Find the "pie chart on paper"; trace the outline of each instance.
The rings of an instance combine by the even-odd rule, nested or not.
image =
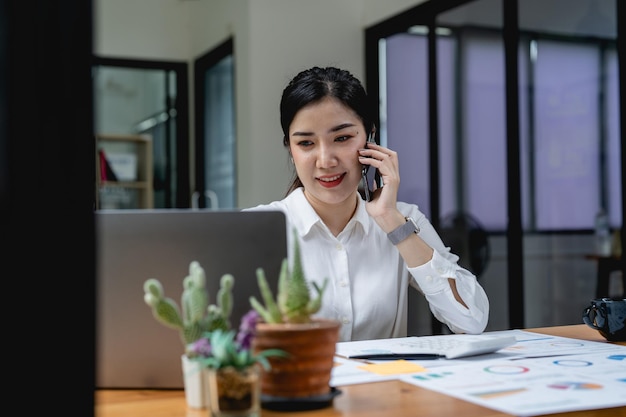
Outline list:
[[[601,389],[604,387],[600,384],[585,382],[562,382],[558,383],[549,384],[548,387],[553,389],[566,390],[590,390]]]

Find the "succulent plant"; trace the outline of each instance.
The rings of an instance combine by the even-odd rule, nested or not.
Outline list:
[[[265,305],[258,301],[254,296],[250,297],[250,304],[259,314],[265,323],[307,323],[311,321],[311,317],[321,308],[322,297],[328,282],[327,277],[320,288],[314,281],[312,285],[316,293],[315,297],[311,297],[309,284],[302,269],[300,248],[297,234],[294,229],[294,257],[291,271],[288,265],[288,258],[282,261],[278,283],[277,297],[275,299],[267,280],[263,268],[256,269],[258,286]]]
[[[204,333],[219,329],[226,330],[231,329],[229,320],[232,310],[232,288],[234,284],[234,277],[228,273],[221,277],[219,290],[217,296],[217,304],[209,304],[209,298],[206,288],[206,276],[204,270],[198,261],[192,261],[189,266],[189,275],[183,279],[183,290],[181,298],[181,309],[174,300],[165,296],[163,287],[160,281],[154,278],[147,279],[144,284],[144,300],[152,309],[154,317],[161,323],[168,327],[179,330],[181,340],[184,346],[199,339]]]

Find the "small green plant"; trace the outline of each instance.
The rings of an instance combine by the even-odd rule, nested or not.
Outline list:
[[[297,233],[294,228],[294,257],[291,271],[288,266],[288,260],[284,259],[282,263],[278,283],[277,298],[272,294],[263,269],[259,267],[256,272],[258,285],[265,305],[260,303],[254,296],[250,297],[250,304],[259,314],[266,323],[307,323],[311,321],[311,317],[321,308],[322,297],[328,282],[327,277],[320,288],[316,283],[312,283],[316,293],[316,297],[311,297],[309,285],[302,268],[300,248]]]
[[[181,298],[181,309],[174,300],[165,296],[163,287],[160,281],[154,278],[147,279],[144,284],[144,300],[151,309],[156,320],[168,327],[178,330],[182,343],[186,346],[202,337],[204,333],[220,329],[225,331],[231,329],[229,320],[232,310],[232,289],[234,285],[234,277],[228,273],[221,277],[219,290],[217,296],[217,304],[209,304],[209,297],[206,287],[206,278],[205,271],[197,261],[192,261],[189,266],[189,275],[183,279],[183,290]]]
[[[252,349],[252,344],[255,334],[255,327],[260,315],[254,310],[250,310],[242,319],[237,333],[233,330],[227,331],[219,329],[206,333],[199,339],[187,346],[186,353],[191,360],[198,362],[204,367],[215,369],[220,369],[232,367],[238,370],[242,370],[259,363],[266,371],[271,368],[268,358],[274,356],[287,357],[287,353],[279,349],[269,349],[254,353]]]

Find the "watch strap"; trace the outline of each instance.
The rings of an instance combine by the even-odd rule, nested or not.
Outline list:
[[[412,233],[419,234],[420,230],[419,226],[416,223],[411,217],[405,217],[405,223],[387,234],[388,238],[393,243],[391,244],[396,245],[408,238]]]

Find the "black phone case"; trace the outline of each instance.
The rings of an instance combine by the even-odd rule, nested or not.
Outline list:
[[[374,186],[375,182],[377,185],[379,176],[378,174],[378,170],[374,168],[369,165],[363,165],[362,176],[362,183],[364,198],[367,201],[371,201],[373,194]],[[368,143],[374,142],[373,135],[369,135],[365,146],[367,147]]]

